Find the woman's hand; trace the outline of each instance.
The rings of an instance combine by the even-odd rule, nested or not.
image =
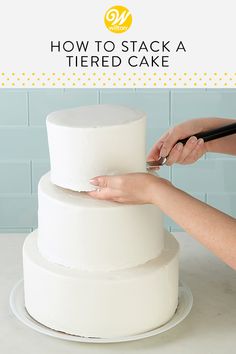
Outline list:
[[[113,176],[100,176],[92,178],[90,181],[91,184],[97,186],[97,190],[89,192],[88,191],[88,195],[97,199],[114,201],[122,203],[131,204],[149,204],[154,203],[155,195],[158,191],[157,190],[160,185],[165,185],[171,183],[166,180],[148,173],[131,173],[129,174]]]
[[[187,121],[169,129],[156,143],[153,147],[148,155],[147,160],[149,161],[158,160],[159,157],[166,157],[168,156],[166,164],[170,166],[175,163],[184,164],[189,164],[193,163],[199,159],[202,155],[206,153],[207,149],[203,139],[198,139],[193,135],[205,130],[206,124],[206,120],[202,119],[192,119],[194,120]],[[177,143],[178,140],[188,137],[191,136],[185,145],[181,143]]]

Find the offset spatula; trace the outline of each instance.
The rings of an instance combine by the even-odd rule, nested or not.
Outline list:
[[[202,138],[205,142],[213,140],[234,134],[236,133],[236,121],[235,123],[207,131],[194,134],[186,138],[177,141],[176,144],[181,142],[184,146],[188,140],[191,136],[195,136],[197,139]],[[165,164],[167,160],[168,156],[166,157],[160,157],[158,160],[154,161],[150,161],[146,163],[147,169],[150,170],[157,168]]]

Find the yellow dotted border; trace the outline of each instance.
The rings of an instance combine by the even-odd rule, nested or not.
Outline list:
[[[94,72],[90,73],[86,72],[72,72],[68,73],[64,72],[59,73],[53,72],[43,72],[39,73],[33,72],[29,73],[25,72],[18,73],[14,72],[9,73],[5,72],[0,72],[0,88],[18,87],[30,87],[34,88],[45,87],[63,87],[116,87],[157,87],[161,88],[174,87],[196,87],[200,88],[213,87],[221,87],[236,88],[236,72],[232,73],[226,72],[221,73],[217,72],[210,73],[206,72],[198,73],[200,72],[186,72],[182,73],[172,72],[168,73],[148,72],[116,72],[112,73],[104,72],[98,73]]]

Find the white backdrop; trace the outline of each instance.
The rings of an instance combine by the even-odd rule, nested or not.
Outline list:
[[[62,1],[58,0],[42,0],[37,2],[27,0],[15,1],[1,1],[0,42],[0,86],[5,87],[17,86],[38,87],[66,87],[81,86],[92,87],[96,86],[113,87],[208,87],[235,87],[236,80],[235,17],[235,1],[229,0],[222,2],[202,0],[195,1],[179,0],[160,1],[150,0],[141,1],[131,0],[124,1],[92,0],[83,1],[73,0]],[[95,68],[68,67],[67,53],[50,52],[50,45],[51,39],[55,43],[69,41],[90,41],[86,56],[98,55],[93,45],[94,41],[113,41],[116,46],[114,53],[108,53],[100,52],[99,55],[118,55],[123,59],[122,64],[119,68]],[[166,68],[151,67],[131,68],[126,64],[127,53],[121,53],[121,41],[144,41],[148,44],[152,41],[170,41],[170,48],[174,49],[181,40],[185,44],[186,52],[170,52],[170,66]],[[128,32],[118,34],[110,32],[104,24],[104,15],[108,8],[116,5],[125,5],[130,11],[134,20]],[[127,54],[147,57],[154,53],[136,52]],[[68,55],[79,55],[84,54],[75,52]]]

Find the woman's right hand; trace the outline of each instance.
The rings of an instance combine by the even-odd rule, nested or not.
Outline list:
[[[184,164],[189,164],[193,163],[198,160],[201,156],[207,152],[206,144],[203,139],[198,139],[193,135],[207,129],[206,126],[206,119],[194,119],[182,123],[171,128],[164,134],[160,138],[155,144],[148,155],[147,161],[153,161],[157,160],[161,157],[167,157],[167,161],[166,164],[170,166],[175,163]],[[181,143],[177,143],[178,140],[186,138],[186,137],[190,136],[190,137],[185,145]]]

